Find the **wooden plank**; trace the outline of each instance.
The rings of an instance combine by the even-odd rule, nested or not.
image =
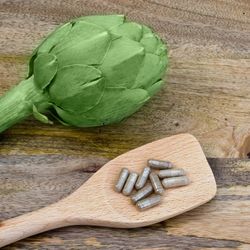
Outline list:
[[[0,154],[53,154],[96,155],[104,157],[113,157],[139,145],[170,135],[181,132],[191,132],[201,141],[207,157],[234,157],[241,156],[246,157],[250,149],[250,103],[250,92],[249,88],[250,72],[250,52],[249,48],[250,38],[250,5],[248,0],[236,1],[232,0],[224,1],[201,1],[139,0],[79,1],[75,0],[69,1],[60,0],[16,1],[1,0],[0,5],[0,69],[1,75],[0,90],[1,94],[24,77],[27,68],[26,64],[29,55],[43,37],[53,30],[57,24],[78,16],[99,13],[124,13],[131,19],[147,24],[153,27],[169,45],[170,53],[170,66],[167,81],[168,85],[143,108],[130,118],[120,124],[101,128],[83,129],[66,128],[58,124],[54,126],[44,125],[30,119],[14,127],[1,135],[0,146]]]
[[[248,231],[250,224],[250,191],[249,187],[250,173],[250,160],[224,159],[208,159],[215,175],[218,187],[217,196],[209,203],[177,217],[149,227],[128,230],[91,227],[84,226],[64,228],[45,233],[23,240],[3,249],[101,249],[204,249],[208,248],[221,249],[250,249],[250,236]],[[69,194],[83,183],[108,160],[104,158],[84,158],[72,156],[54,155],[20,156],[0,156],[0,220],[2,220],[40,208],[56,201]]]

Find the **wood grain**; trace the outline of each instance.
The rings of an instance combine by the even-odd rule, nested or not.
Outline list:
[[[221,249],[248,249],[250,245],[250,237],[248,231],[250,224],[250,191],[249,187],[250,173],[250,160],[224,159],[209,159],[218,187],[217,196],[210,202],[202,206],[168,221],[144,228],[126,230],[122,229],[111,230],[113,229],[84,226],[71,227],[48,232],[23,240],[3,249],[104,249],[133,249],[137,247],[141,249],[204,249],[208,248]],[[95,163],[92,159],[92,164],[88,165],[85,158],[73,156],[57,155],[17,156],[1,156],[0,163],[0,215],[1,221],[40,208],[57,201],[72,192],[85,182],[107,160],[102,158]]]
[[[58,124],[54,126],[44,125],[31,119],[15,126],[1,135],[0,150],[1,154],[52,154],[97,155],[101,157],[113,157],[139,145],[173,134],[183,132],[189,132],[195,135],[201,142],[207,156],[212,157],[246,157],[250,149],[250,125],[249,100],[250,92],[249,88],[250,74],[250,3],[246,0],[237,1],[233,0],[223,1],[211,0],[207,1],[193,0],[185,1],[155,0],[139,1],[131,0],[108,0],[100,1],[74,0],[70,1],[58,0],[40,0],[36,1],[2,0],[0,4],[0,70],[1,74],[0,89],[1,94],[23,78],[27,69],[26,63],[31,52],[47,34],[59,24],[77,16],[99,13],[124,13],[131,19],[147,24],[153,27],[168,44],[170,53],[170,66],[166,80],[168,84],[144,107],[132,117],[117,125],[91,129],[81,129],[67,128]]]
[[[27,70],[27,61],[31,52],[47,34],[59,24],[74,17],[98,13],[124,13],[131,19],[147,24],[154,28],[168,44],[170,53],[170,66],[166,80],[168,84],[149,103],[133,116],[118,125],[89,129],[78,129],[64,127],[58,124],[51,126],[41,124],[32,118],[17,125],[0,135],[0,211],[2,220],[34,210],[56,201],[70,193],[83,183],[86,179],[109,159],[145,143],[170,135],[182,132],[191,132],[199,139],[207,156],[212,157],[246,157],[250,150],[250,107],[249,103],[250,59],[250,4],[248,0],[209,0],[205,1],[197,0],[180,1],[162,0],[94,0],[90,1],[86,0],[0,0],[0,94],[4,92],[23,78]],[[89,227],[72,227],[54,231],[22,241],[6,249],[153,249],[250,249],[248,232],[249,224],[249,193],[250,165],[249,160],[217,159],[210,159],[219,189],[216,198],[210,203],[169,221],[145,229],[119,230]]]

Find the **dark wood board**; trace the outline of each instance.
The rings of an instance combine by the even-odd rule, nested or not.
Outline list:
[[[224,159],[209,159],[218,187],[218,192],[215,198],[208,203],[187,213],[158,224],[143,228],[133,229],[113,229],[83,226],[78,226],[60,229],[44,233],[21,241],[4,248],[9,249],[204,249],[209,248],[232,249],[250,249],[249,229],[250,225],[250,160]],[[82,184],[108,160],[103,158],[97,159],[91,158],[69,157],[57,155],[45,155],[41,156],[2,156],[0,160],[0,221],[43,207],[56,201],[69,194]]]

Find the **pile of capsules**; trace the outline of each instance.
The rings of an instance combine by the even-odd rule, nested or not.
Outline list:
[[[152,207],[158,205],[161,201],[161,197],[164,192],[164,188],[166,189],[168,188],[184,186],[189,184],[189,180],[184,170],[182,169],[173,169],[173,164],[168,161],[163,161],[151,159],[148,162],[148,167],[145,167],[139,176],[135,171],[130,173],[127,168],[123,168],[120,173],[119,178],[115,186],[115,190],[118,192],[122,192],[125,196],[131,195],[131,200],[140,210],[144,210]],[[154,172],[151,170],[159,170],[158,173],[156,171]],[[134,193],[134,187],[137,190]],[[148,183],[148,179],[150,180]]]

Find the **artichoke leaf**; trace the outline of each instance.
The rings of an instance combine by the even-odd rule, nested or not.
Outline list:
[[[152,28],[151,30],[148,26],[142,25],[143,35],[143,36],[147,34],[151,34],[152,32]]]
[[[120,86],[124,86],[129,89],[133,84],[140,68],[145,55],[143,46],[136,42],[129,39],[125,37],[121,37],[121,38],[114,40],[103,61],[103,63],[100,67],[101,71],[105,72],[105,76],[107,80],[107,86],[109,87]]]
[[[54,123],[50,120],[49,120],[47,116],[39,112],[36,106],[34,104],[33,106],[33,116],[38,120],[41,122],[45,123],[46,124],[52,124]]]
[[[29,60],[29,65],[28,74],[26,78],[27,80],[34,72],[34,60],[36,59],[37,55],[38,48],[36,48],[32,53]]]
[[[65,99],[60,102],[60,107],[68,111],[76,114],[80,114],[83,113],[97,105],[101,98],[103,94],[104,90],[104,86],[105,86],[103,78],[98,78],[100,79],[84,84],[83,87],[80,92],[70,97],[65,98]]]
[[[60,117],[66,122],[72,125],[80,127],[86,127],[106,125],[113,123],[119,122],[133,113],[137,110],[150,98],[147,91],[140,89],[135,89],[131,90],[122,88],[106,88],[104,94],[100,101],[94,108],[83,114],[76,115],[64,110],[59,107],[54,107]]]
[[[54,110],[49,110],[49,114],[60,123],[65,126],[71,126],[71,125],[65,122],[58,116]],[[56,109],[56,107],[57,106],[53,105],[54,109]]]
[[[80,64],[97,65],[101,64],[104,57],[108,50],[113,39],[110,33],[103,28],[96,25],[82,21],[77,23],[76,23],[69,34],[69,36],[56,46],[50,51],[57,56],[59,64],[60,65],[64,66],[72,64]]]
[[[158,44],[157,51],[156,49],[156,54],[163,57],[167,57],[165,56],[167,49],[167,47],[163,44]]]
[[[56,118],[63,124],[64,123],[68,124],[68,126],[85,127],[90,127],[99,126],[103,125],[100,120],[93,119],[91,118],[87,118],[84,114],[78,115],[73,114],[68,111],[66,111],[57,106],[54,106],[54,108],[56,112],[58,115],[60,118]]]
[[[127,37],[128,38],[135,41],[140,41],[141,38],[143,33],[142,26],[134,22],[128,22],[121,25],[115,27],[111,29],[111,32],[114,34]]]
[[[69,33],[72,28],[73,24],[74,23],[70,22],[63,25],[58,28],[47,37],[38,48],[38,51],[39,53],[50,52],[53,47],[57,44],[62,41],[67,37]]]
[[[164,83],[164,81],[162,80],[160,80],[158,81],[151,86],[147,89],[149,95],[152,96],[158,92]]]
[[[162,67],[162,62],[160,57],[156,55],[149,53],[148,52],[145,56],[144,60],[133,86],[133,88],[141,88],[139,87],[146,89],[149,87],[160,78],[161,75],[164,71],[164,67]]]
[[[70,47],[74,46],[74,44],[81,43],[82,45],[89,39],[94,39],[92,38],[98,36],[103,33],[107,33],[108,31],[104,28],[95,24],[79,20],[81,21],[75,21],[73,26],[65,39],[62,40],[58,42],[54,48],[52,49],[53,53],[57,53],[62,52],[66,49]]]
[[[62,53],[58,53],[54,51],[57,56],[59,63],[59,65],[64,66],[72,64],[81,64],[96,65],[100,65],[102,62],[104,57],[107,52],[113,38],[111,37],[109,33],[105,32],[103,32],[92,38],[84,41],[80,41],[79,43],[75,43],[70,46],[66,47],[65,48]]]
[[[125,16],[123,15],[108,15],[98,16],[92,15],[94,16],[87,16],[81,17],[76,19],[76,21],[81,20],[83,20],[87,22],[93,23],[97,25],[101,26],[107,29],[109,29],[113,27],[117,26],[124,23],[125,19]]]
[[[53,55],[48,53],[39,53],[34,62],[34,80],[35,84],[39,89],[43,89],[47,87],[50,83],[56,74],[58,66],[56,56]]]
[[[51,98],[55,104],[63,109],[73,112],[81,113],[86,111],[90,109],[97,104],[102,96],[105,87],[105,83],[102,77],[102,73],[95,67],[82,64],[76,64],[63,67],[58,70],[56,78],[50,86],[49,91]]]
[[[142,106],[149,98],[148,91],[141,89],[136,89],[130,90],[132,89],[116,88],[106,88],[104,92],[103,96],[98,104],[92,109],[85,113],[86,117],[92,117],[98,120],[98,119],[102,121],[101,124],[109,124],[113,122],[119,122],[122,118],[130,115]],[[105,112],[102,111],[105,110]]]
[[[144,47],[146,52],[149,53],[155,53],[158,47],[159,42],[158,38],[153,34],[152,33],[148,34],[145,34],[147,35],[143,36],[140,42],[142,43]]]

